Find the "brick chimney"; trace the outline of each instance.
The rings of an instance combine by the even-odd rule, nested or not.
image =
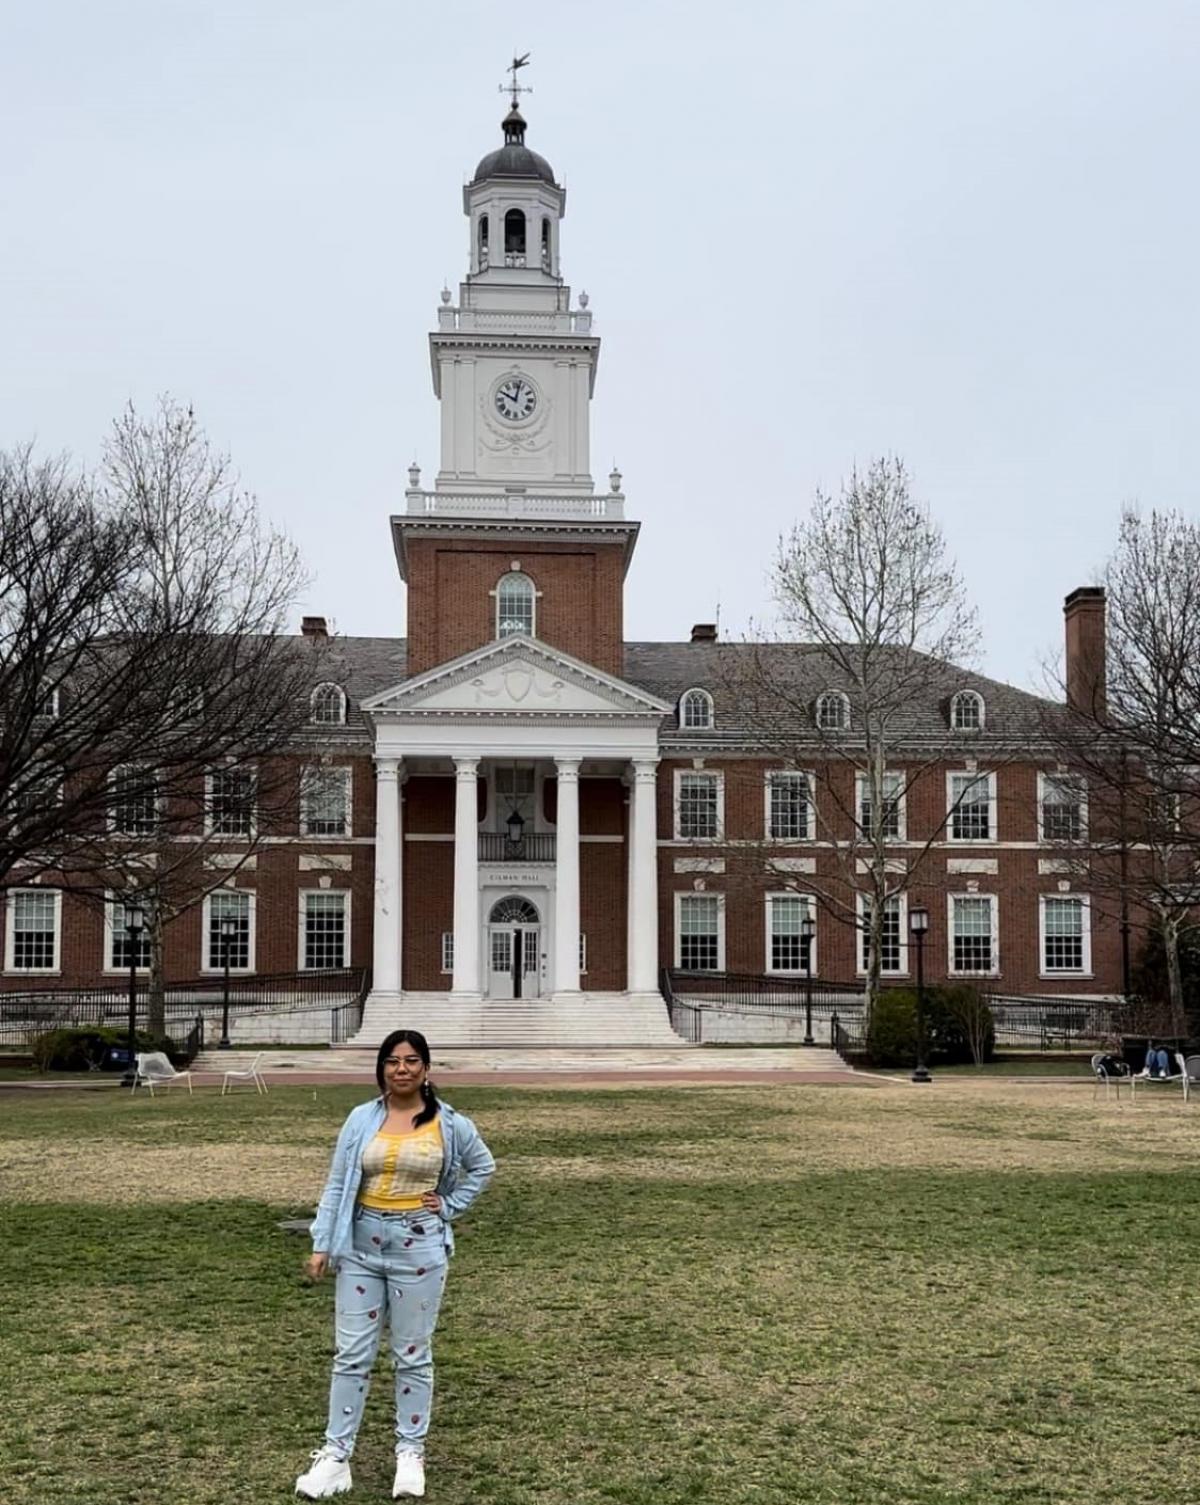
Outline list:
[[[1064,603],[1065,633],[1066,697],[1068,706],[1086,716],[1102,717],[1106,708],[1106,608],[1104,587],[1085,586],[1076,589],[1067,596]]]
[[[328,634],[326,619],[322,616],[303,616],[301,626],[301,635],[307,638],[318,639],[327,638]]]
[[[691,635],[691,642],[696,643],[703,643],[716,642],[718,638],[718,629],[716,623],[698,623],[692,626]]]

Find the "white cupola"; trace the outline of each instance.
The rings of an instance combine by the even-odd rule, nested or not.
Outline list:
[[[505,144],[483,157],[463,192],[464,211],[469,219],[471,236],[468,280],[496,282],[560,281],[559,223],[565,212],[566,190],[556,183],[554,173],[546,159],[525,145],[526,123],[515,103],[501,124]]]

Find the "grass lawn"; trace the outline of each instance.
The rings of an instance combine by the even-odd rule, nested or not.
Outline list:
[[[1200,1324],[1196,1304],[1199,1112],[1166,1095],[1120,1110],[1076,1087],[945,1078],[931,1087],[458,1088],[451,1096],[480,1123],[502,1166],[493,1187],[461,1227],[437,1341],[438,1393],[429,1449],[429,1500],[453,1505],[794,1505],[993,1505],[1062,1502],[1174,1505],[1195,1500],[1200,1471]],[[0,1427],[6,1502],[187,1505],[285,1501],[323,1426],[333,1289],[305,1285],[298,1270],[308,1244],[275,1224],[312,1209],[340,1120],[364,1089],[287,1087],[258,1096],[7,1093],[0,1097],[4,1396]],[[390,1498],[390,1378],[380,1364],[354,1466],[354,1501]]]

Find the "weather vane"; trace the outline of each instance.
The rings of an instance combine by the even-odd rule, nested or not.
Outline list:
[[[518,70],[529,64],[531,54],[527,52],[519,57],[514,55],[513,61],[507,70],[511,75],[511,80],[509,84],[499,86],[499,92],[510,92],[512,108],[516,109],[518,105],[518,98],[521,93],[529,94],[533,92],[532,87],[524,87],[519,85],[517,81]]]

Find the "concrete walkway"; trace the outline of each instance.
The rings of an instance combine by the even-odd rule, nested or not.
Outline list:
[[[433,1051],[434,1081],[469,1083],[636,1083],[697,1081],[739,1083],[799,1080],[858,1084],[861,1079],[832,1051],[818,1047],[771,1047],[731,1048],[682,1046],[668,1049],[625,1047],[599,1048],[459,1048]],[[270,1085],[322,1083],[374,1083],[374,1050],[289,1051],[281,1048],[263,1051],[260,1067]],[[212,1050],[202,1054],[192,1066],[199,1083],[248,1065],[257,1052]]]

